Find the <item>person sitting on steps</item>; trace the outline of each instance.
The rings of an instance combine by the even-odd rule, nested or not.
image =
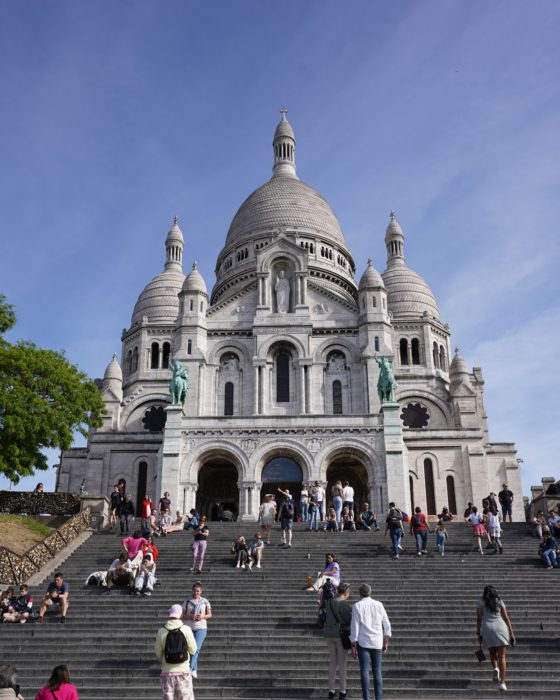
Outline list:
[[[249,550],[244,536],[239,536],[232,544],[231,549],[231,553],[235,555],[234,564],[236,568],[246,569],[247,567],[252,568],[252,560],[249,554]]]
[[[342,515],[342,530],[356,531],[356,527],[353,510],[347,506],[343,506]]]
[[[358,529],[370,530],[374,527],[376,531],[379,531],[379,527],[377,521],[375,513],[371,511],[368,502],[364,502],[362,508],[362,509],[358,515],[358,519],[357,525]]]
[[[64,581],[62,573],[55,573],[53,581],[49,583],[46,593],[40,605],[39,614],[36,623],[41,624],[45,622],[44,617],[47,607],[52,606],[59,608],[61,613],[60,622],[65,623],[68,606],[69,588],[68,583]]]
[[[256,563],[256,568],[261,568],[262,557],[264,550],[264,542],[260,532],[256,532],[253,539],[248,542],[248,547],[249,555],[251,559],[251,563]]]
[[[317,572],[317,578],[313,585],[308,587],[306,590],[310,592],[320,590],[327,580],[331,580],[336,588],[340,582],[340,567],[335,558],[334,554],[330,552],[326,554],[325,561],[325,566],[322,572]]]
[[[131,594],[133,593],[134,582],[135,580],[132,564],[128,558],[127,554],[124,552],[120,554],[119,558],[113,561],[108,570],[106,580],[106,588],[105,593],[110,595],[111,589],[115,586],[124,587],[128,587]]]
[[[151,596],[156,580],[155,574],[156,572],[156,565],[151,556],[146,556],[143,560],[138,574],[136,577],[134,585],[134,593],[138,596],[144,593],[145,596]]]
[[[18,622],[23,624],[27,622],[32,613],[33,603],[33,599],[29,592],[28,585],[22,584],[19,589],[20,595],[12,600],[8,608],[8,611],[3,614],[3,622]]]

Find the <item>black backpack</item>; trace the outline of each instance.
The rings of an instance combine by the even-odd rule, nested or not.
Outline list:
[[[321,590],[322,590],[322,594],[321,599],[318,616],[318,622],[320,628],[324,627],[326,619],[328,602],[336,597],[337,589],[331,579],[327,579]]]
[[[182,632],[182,627],[173,630],[169,630],[166,637],[164,655],[166,662],[170,664],[179,664],[188,660],[189,656],[187,646],[187,640],[185,636]]]
[[[282,503],[282,516],[287,519],[293,519],[294,515],[294,507],[292,498],[287,500]]]

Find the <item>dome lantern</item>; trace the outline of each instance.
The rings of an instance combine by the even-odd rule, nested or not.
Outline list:
[[[174,218],[172,227],[168,233],[166,240],[166,258],[165,269],[175,268],[174,269],[182,270],[182,259],[184,244],[184,240],[182,232],[179,226],[179,220],[176,215]]]
[[[282,118],[276,129],[273,140],[274,158],[273,177],[280,176],[297,178],[295,164],[295,136],[292,128],[286,117],[287,111],[287,107],[280,110]]]
[[[387,251],[387,266],[404,263],[404,234],[401,227],[396,219],[396,213],[391,209],[390,216],[390,222],[386,229],[385,240]]]

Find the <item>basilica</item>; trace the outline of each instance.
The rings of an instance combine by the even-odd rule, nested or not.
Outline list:
[[[123,330],[121,357],[113,356],[100,383],[106,408],[103,426],[91,434],[86,447],[64,451],[59,468],[58,490],[76,492],[83,483],[90,494],[107,494],[119,480],[138,503],[147,492],[154,500],[168,490],[175,508],[185,512],[194,507],[212,519],[225,508],[241,519],[256,520],[261,497],[279,487],[289,488],[297,500],[302,483],[319,481],[329,490],[334,481],[346,479],[354,487],[356,504],[366,501],[381,514],[392,500],[409,513],[416,506],[436,515],[444,505],[461,514],[467,501],[477,502],[506,483],[515,494],[514,519],[524,520],[520,470],[514,443],[490,443],[483,393],[484,381],[480,367],[469,368],[457,348],[452,353],[451,332],[426,281],[408,266],[405,256],[405,234],[392,211],[385,233],[386,267],[381,274],[371,261],[356,265],[340,223],[324,197],[297,177],[295,134],[284,112],[273,136],[273,176],[244,201],[233,218],[215,265],[215,282],[210,294],[195,262],[186,277],[183,271],[184,238],[177,218],[166,236],[164,268],[140,292],[128,327]],[[170,404],[171,362],[178,360],[188,373],[187,398],[181,406]],[[393,401],[387,401],[376,391],[381,357],[391,361],[396,385]]]

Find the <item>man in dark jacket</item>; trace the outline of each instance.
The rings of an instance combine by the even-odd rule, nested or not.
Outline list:
[[[131,499],[131,494],[127,493],[123,501],[121,502],[118,513],[119,514],[121,534],[129,534],[129,531],[132,527],[135,516],[135,510],[134,505]]]

